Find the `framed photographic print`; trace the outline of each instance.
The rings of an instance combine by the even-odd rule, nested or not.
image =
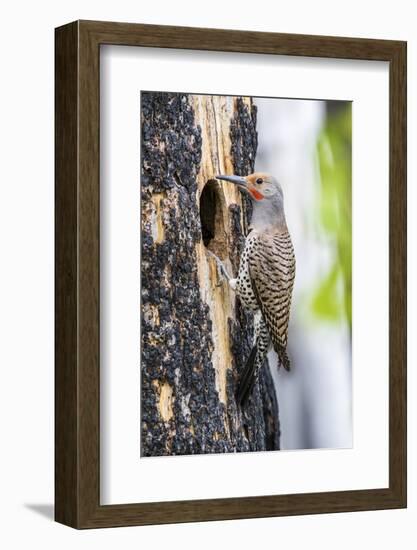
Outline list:
[[[56,521],[78,528],[89,528],[396,508],[406,507],[406,46],[405,42],[84,21],[78,21],[56,29]]]

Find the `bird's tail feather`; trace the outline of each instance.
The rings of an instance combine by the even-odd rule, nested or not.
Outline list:
[[[241,406],[245,405],[246,402],[251,393],[253,387],[256,381],[256,364],[257,346],[255,345],[252,349],[250,354],[248,358],[243,372],[240,378],[236,395],[236,399],[237,403]]]
[[[290,371],[291,369],[291,364],[286,349],[283,347],[279,346],[274,348],[277,353],[279,361],[278,362],[278,367],[282,366],[285,370]]]

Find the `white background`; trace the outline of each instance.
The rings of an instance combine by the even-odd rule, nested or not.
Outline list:
[[[105,504],[207,498],[219,498],[323,491],[379,488],[388,487],[388,109],[388,68],[386,63],[279,58],[270,56],[170,51],[168,57],[165,50],[115,46],[103,48],[101,52],[101,190],[100,211],[101,233],[101,300],[100,304],[101,326],[101,502]],[[310,450],[274,453],[241,453],[237,455],[139,458],[138,438],[131,436],[138,431],[138,410],[140,349],[138,338],[140,327],[138,272],[140,264],[139,221],[139,90],[146,87],[152,90],[190,90],[197,92],[295,97],[305,97],[352,100],[353,264],[352,329],[353,355],[353,422],[354,444],[348,443],[345,449]],[[369,206],[374,200],[377,204],[369,224]],[[282,431],[290,430],[281,417]],[[162,471],[164,483],[155,484]],[[369,250],[374,250],[373,261],[369,262]],[[252,80],[245,82],[246,74],[252,74]],[[372,390],[372,408],[368,404]],[[287,193],[287,213],[290,201]],[[334,362],[333,369],[340,367]]]
[[[2,5],[0,113],[1,147],[0,179],[2,190],[0,209],[2,263],[0,292],[1,316],[1,365],[3,376],[0,388],[1,428],[0,478],[2,527],[0,541],[5,548],[98,548],[137,548],[139,544],[153,548],[211,548],[216,541],[222,546],[249,548],[278,544],[295,548],[348,549],[365,547],[414,549],[416,544],[417,490],[416,468],[417,418],[416,340],[413,336],[417,328],[417,298],[415,281],[417,277],[417,195],[415,187],[417,162],[414,152],[417,148],[416,122],[417,72],[417,25],[412,2],[351,2],[342,5],[329,1],[281,3],[212,0],[198,9],[185,0],[148,3],[74,0],[55,4],[43,2],[16,2]],[[78,18],[186,25],[398,39],[409,41],[409,277],[409,440],[409,509],[405,510],[241,521],[77,532],[52,523],[53,481],[53,88],[53,27]]]

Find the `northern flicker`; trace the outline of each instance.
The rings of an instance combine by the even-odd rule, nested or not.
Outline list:
[[[215,177],[237,185],[251,199],[253,206],[253,213],[240,262],[237,279],[232,279],[225,273],[230,285],[238,294],[244,306],[254,312],[255,335],[253,347],[239,381],[236,397],[239,404],[243,405],[250,395],[266,356],[271,346],[275,349],[280,363],[286,370],[290,370],[290,362],[286,351],[290,311],[295,272],[295,254],[285,218],[282,188],[276,179],[269,174],[256,172],[245,177],[220,175]]]

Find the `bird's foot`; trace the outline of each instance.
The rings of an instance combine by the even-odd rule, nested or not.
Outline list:
[[[237,283],[237,278],[234,279],[230,278],[229,278],[229,284],[233,291],[234,290],[235,292]]]
[[[220,286],[223,284],[223,280],[226,279],[230,284],[231,279],[230,275],[228,273],[224,264],[218,257],[218,256],[209,250],[207,250],[208,254],[214,258],[216,262],[218,277],[220,282],[215,286]]]

